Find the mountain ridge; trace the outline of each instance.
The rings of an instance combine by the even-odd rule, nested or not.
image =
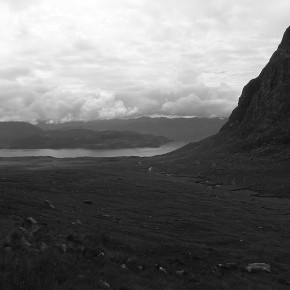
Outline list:
[[[172,119],[164,117],[153,118],[149,117],[142,117],[134,119],[123,119],[101,120],[87,121],[89,122],[78,121],[54,124],[50,124],[45,122],[39,122],[38,126],[43,129],[48,129],[61,130],[69,128],[80,128],[94,130],[98,131],[103,130],[110,130],[123,131],[125,130],[135,132],[142,134],[148,134],[156,136],[163,136],[169,139],[177,141],[197,141],[217,133],[226,122],[227,118],[223,119],[219,118],[174,118]]]
[[[22,122],[0,122],[0,148],[19,149],[73,149],[77,148],[94,149],[118,149],[125,148],[148,147],[158,147],[169,142],[170,140],[161,136],[155,136],[126,131],[121,132],[108,130],[99,132],[85,129],[76,129],[56,131],[54,130],[44,130],[28,123]]]

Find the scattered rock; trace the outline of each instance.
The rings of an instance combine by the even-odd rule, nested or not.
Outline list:
[[[271,269],[269,264],[263,263],[251,263],[245,268],[247,272],[251,273],[252,272],[262,271],[267,272],[271,272]]]
[[[26,220],[28,223],[33,224],[37,224],[37,222],[34,218],[30,217],[29,216]]]
[[[27,234],[27,230],[23,227],[19,227],[18,229],[25,234]]]
[[[127,266],[125,265],[127,264],[122,264],[121,267],[123,270],[128,270]]]
[[[182,276],[186,273],[185,272],[184,270],[179,270],[181,271],[176,271],[176,274],[180,276]]]
[[[55,207],[49,200],[45,200],[44,203],[45,207],[51,209],[55,209]]]
[[[82,225],[83,224],[78,218],[76,221],[72,222],[73,225]]]
[[[110,284],[105,281],[99,280],[100,285],[102,288],[103,289],[110,289]]]
[[[65,253],[67,250],[67,246],[65,244],[61,244],[60,247],[61,250]]]
[[[23,241],[23,245],[26,247],[30,247],[32,245],[27,241]]]
[[[47,249],[47,245],[44,243],[42,243],[40,249],[41,252],[43,252]]]
[[[97,257],[104,257],[105,256],[104,252],[102,252],[98,254]]]
[[[218,266],[223,269],[236,269],[238,268],[237,263],[226,263],[224,264],[219,264]]]
[[[144,268],[142,268],[144,267],[139,265],[138,268],[138,270],[143,271]]]
[[[166,269],[162,267],[157,264],[156,267],[158,271],[163,273],[167,275],[167,273]]]
[[[82,202],[85,204],[92,205],[93,203],[93,201],[91,200],[86,200]]]
[[[103,217],[107,218],[111,216],[107,214],[103,214],[102,217]]]

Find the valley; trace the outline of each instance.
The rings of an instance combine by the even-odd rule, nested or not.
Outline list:
[[[275,168],[275,161],[264,159],[272,170],[266,171],[262,159],[256,158],[255,176],[249,170],[252,166],[248,159],[230,158],[234,173],[215,158],[196,157],[190,170],[184,170],[185,163],[174,164],[162,156],[153,158],[96,158],[58,159],[41,157],[27,158],[5,158],[0,160],[0,177],[1,239],[3,244],[0,252],[2,264],[0,274],[2,289],[21,289],[22,282],[28,289],[106,289],[107,284],[113,289],[217,289],[289,289],[289,240],[290,234],[289,211],[289,178],[282,177],[275,183],[273,178],[282,172],[289,173],[289,161],[280,160],[280,166]],[[245,270],[247,265],[255,262],[268,263],[271,267],[271,273],[263,272],[249,273]],[[279,198],[279,189],[272,193],[271,185],[285,187],[284,196]],[[11,233],[18,233],[19,237],[11,246]],[[36,223],[26,222],[31,216]],[[216,161],[217,172],[211,165]],[[36,282],[39,288],[33,288]]]

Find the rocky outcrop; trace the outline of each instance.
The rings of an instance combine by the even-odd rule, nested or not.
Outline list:
[[[242,140],[244,144],[257,146],[272,143],[290,143],[290,26],[286,31],[280,45],[258,77],[250,81],[244,88],[241,96],[239,100],[238,107],[234,109],[228,121],[223,127],[217,137],[218,138],[223,137],[228,139],[234,139],[239,142]]]

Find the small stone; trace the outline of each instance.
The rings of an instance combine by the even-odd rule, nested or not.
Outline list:
[[[72,222],[73,225],[82,225],[83,224],[78,218],[76,221]]]
[[[29,217],[26,219],[28,223],[29,222],[31,224],[37,224],[37,222],[34,218],[30,217]]]
[[[237,267],[237,263],[232,263],[234,262],[230,263],[220,264],[218,266],[223,269],[236,269]]]
[[[82,280],[86,279],[86,276],[81,274],[79,274],[78,276],[77,274],[77,279]]]
[[[143,266],[138,266],[138,269],[141,271],[143,271],[144,267],[143,269]]]
[[[20,227],[18,228],[23,234],[28,235],[29,235],[29,234],[25,228],[24,227]]]
[[[105,256],[104,252],[102,252],[98,254],[98,257],[104,257]]]
[[[27,241],[24,241],[23,244],[24,246],[29,247],[32,245]]]
[[[105,281],[99,280],[100,285],[102,288],[103,289],[110,289],[110,284]]]
[[[159,269],[158,270],[163,273],[167,275],[167,273],[166,269],[162,268],[164,267],[159,267]]]
[[[252,272],[262,271],[267,272],[271,272],[271,269],[269,264],[263,263],[251,263],[245,268],[247,272],[251,273]]]
[[[94,202],[90,200],[86,200],[82,202],[85,204],[92,205],[93,203]]]
[[[67,246],[65,244],[61,244],[60,247],[61,250],[65,253],[67,250]]]
[[[49,200],[45,200],[44,203],[45,206],[50,209],[55,209],[55,206],[53,205],[52,204]]]
[[[125,265],[127,264],[122,264],[121,267],[123,270],[128,270],[127,266]]]
[[[41,252],[43,252],[47,249],[47,245],[44,243],[42,243],[40,249]]]
[[[176,271],[176,274],[180,276],[182,276],[186,273],[185,272],[184,270],[179,270],[181,271]]]

